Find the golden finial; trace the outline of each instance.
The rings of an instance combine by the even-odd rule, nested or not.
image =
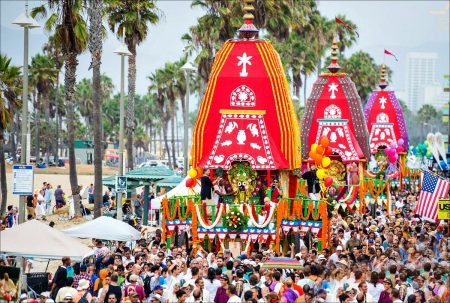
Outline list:
[[[244,0],[245,6],[244,4],[244,9],[245,13],[243,17],[244,21],[244,23],[238,31],[241,38],[245,38],[248,39],[256,37],[258,34],[258,29],[254,26],[253,21],[254,17],[252,13],[254,10],[253,4],[254,0]]]
[[[337,51],[338,47],[336,37],[334,34],[333,39],[332,45],[332,49],[331,56],[332,54],[330,66],[329,64],[328,69],[331,73],[337,73],[341,67],[339,66],[338,61],[338,53]]]
[[[387,87],[386,78],[386,66],[387,65],[383,64],[381,66],[381,77],[379,87],[383,90]]]
[[[253,0],[244,0],[245,4],[244,9],[245,13],[243,19],[244,17],[244,20],[254,19],[253,13],[252,13],[254,10],[254,8],[252,4],[255,1]]]

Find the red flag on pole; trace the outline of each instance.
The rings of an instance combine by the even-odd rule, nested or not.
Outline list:
[[[395,60],[398,61],[397,57],[391,52],[385,49],[384,52],[384,54],[386,54],[394,57]]]
[[[335,16],[335,20],[338,24],[339,23],[343,25],[348,29],[355,32],[358,37],[359,37],[359,36],[358,32],[354,29],[347,23],[340,19],[336,17]]]

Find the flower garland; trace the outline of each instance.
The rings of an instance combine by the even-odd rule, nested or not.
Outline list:
[[[224,204],[219,204],[218,212],[216,216],[215,220],[211,225],[207,225],[203,220],[199,206],[200,205],[195,205],[196,213],[198,220],[203,228],[208,230],[214,228],[219,222],[222,215],[223,209],[227,206]]]
[[[249,216],[244,216],[243,212],[242,212],[237,208],[239,207],[234,206],[231,210],[223,214],[222,217],[223,226],[229,229],[229,231],[238,231],[243,229],[247,227]]]
[[[264,222],[262,224],[258,224],[258,221],[253,217],[253,213],[251,209],[251,206],[247,204],[246,206],[249,217],[250,223],[254,226],[258,228],[265,228],[270,222],[274,214],[276,206],[271,206],[269,214],[266,218]]]
[[[274,252],[280,253],[279,248],[280,243],[282,235],[283,235],[282,230],[281,223],[283,219],[293,220],[294,216],[298,220],[307,220],[311,219],[315,221],[322,220],[322,229],[325,230],[329,225],[328,219],[327,202],[322,200],[318,204],[318,210],[316,214],[314,211],[314,205],[311,200],[308,205],[308,210],[306,215],[304,217],[303,210],[303,200],[300,198],[292,202],[294,203],[292,214],[290,212],[288,205],[288,201],[284,199],[279,202],[277,207],[276,220],[276,236]],[[322,232],[322,247],[326,249],[327,243],[327,232]]]

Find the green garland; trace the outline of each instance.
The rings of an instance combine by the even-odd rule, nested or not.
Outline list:
[[[239,231],[244,229],[247,227],[249,219],[248,215],[246,216],[245,217],[243,213],[241,213],[237,206],[233,206],[235,207],[230,208],[230,210],[222,215],[222,219],[223,227],[225,227],[230,231]]]

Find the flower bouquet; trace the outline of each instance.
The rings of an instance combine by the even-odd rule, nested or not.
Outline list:
[[[227,212],[222,215],[222,219],[223,227],[225,227],[230,231],[239,231],[245,229],[247,226],[249,218],[242,213],[238,208],[239,207],[233,207]]]

